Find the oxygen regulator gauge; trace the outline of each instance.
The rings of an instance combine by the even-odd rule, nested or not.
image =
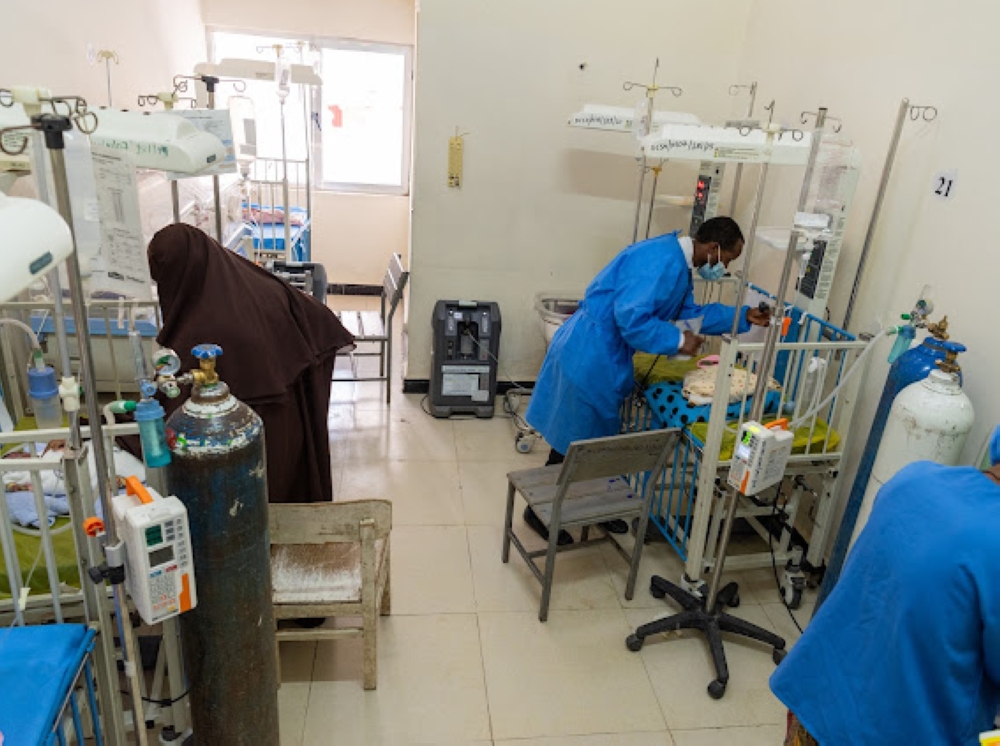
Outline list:
[[[175,376],[181,370],[181,360],[178,354],[172,349],[164,348],[155,351],[152,356],[157,382],[160,388],[167,397],[171,399],[176,398],[181,392]]]
[[[157,350],[153,354],[153,361],[155,370],[157,375],[171,376],[177,374],[181,367],[181,360],[178,354],[172,349],[166,348]]]

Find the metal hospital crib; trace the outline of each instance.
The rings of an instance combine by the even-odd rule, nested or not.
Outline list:
[[[163,321],[157,301],[92,299],[88,302],[89,324],[98,390],[120,400],[126,394],[137,392],[132,351],[128,338],[131,323],[142,335],[144,349],[149,356],[156,345],[155,338]],[[27,377],[23,362],[29,358],[27,341],[22,333],[0,331],[0,388],[16,422],[27,414]],[[44,350],[47,363],[58,368],[52,301],[33,301],[0,302],[0,317],[13,318],[28,324],[37,334]],[[79,362],[74,320],[67,317],[67,331],[72,365],[77,369]]]
[[[281,158],[257,158],[252,165],[243,205],[245,230],[252,243],[254,255],[247,258],[260,263],[276,259],[285,259],[298,262],[309,262],[311,255],[311,220],[312,212],[310,178],[308,161],[288,161],[288,205],[284,204],[283,184],[284,166]]]
[[[721,507],[736,434],[751,410],[751,386],[732,402],[732,373],[738,367],[755,373],[765,344],[724,337],[721,343],[714,395],[710,407],[676,406],[682,385],[655,384],[631,396],[622,407],[622,426],[624,433],[681,425],[684,431],[663,474],[652,504],[650,521],[685,562],[685,582],[697,584],[714,563],[713,553],[722,525]],[[795,446],[779,493],[773,488],[753,498],[741,497],[736,518],[744,518],[769,545],[766,551],[730,554],[725,567],[736,570],[771,566],[773,560],[780,566],[796,555],[789,526],[808,539],[807,567],[818,570],[823,566],[825,548],[832,530],[834,499],[841,463],[850,438],[860,376],[855,374],[826,406],[796,429]],[[779,342],[774,377],[780,387],[768,394],[765,420],[807,412],[807,407],[795,403],[809,390],[822,392],[808,397],[817,404],[839,383],[866,346],[866,342],[793,306],[789,331]],[[783,517],[785,527],[775,541],[771,532],[776,517]],[[818,358],[820,372],[809,372],[812,358]],[[811,522],[802,516],[808,499]]]
[[[115,638],[119,631],[110,617],[96,610],[103,602],[111,612],[110,588],[90,582],[86,571],[102,563],[102,551],[83,529],[85,520],[94,514],[94,495],[86,459],[82,459],[80,489],[66,494],[69,516],[56,518],[52,526],[43,518],[36,529],[15,525],[6,497],[0,505],[0,686],[13,687],[28,697],[0,696],[0,730],[9,744],[124,743],[123,719]],[[183,734],[189,721],[185,701],[179,696],[183,690],[178,629],[175,623],[164,623],[152,684],[142,692],[152,704],[141,707],[125,704],[146,728],[153,723]],[[42,457],[0,459],[0,478],[15,472],[28,475],[37,516],[48,515],[43,483],[47,471],[58,477],[69,465],[65,460]],[[0,432],[0,453],[27,443],[41,443],[68,437],[68,429]],[[104,426],[105,448],[111,454],[115,437],[138,434],[137,424]],[[133,650],[139,650],[134,629],[130,629]],[[161,701],[166,686],[170,688],[170,699]],[[89,437],[89,428],[83,428],[84,439]]]

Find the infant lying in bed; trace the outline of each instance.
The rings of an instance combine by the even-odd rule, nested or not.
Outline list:
[[[19,459],[30,458],[41,449],[39,458],[52,461],[53,468],[38,472],[47,509],[49,526],[53,524],[57,516],[67,516],[69,512],[63,470],[58,467],[62,457],[61,452],[65,446],[65,441],[52,441],[47,444],[28,444],[5,455],[3,459]],[[2,476],[9,513],[13,522],[24,527],[37,528],[40,523],[32,490],[31,473],[27,471],[3,471]],[[135,475],[144,481],[145,469],[142,462],[130,454],[115,446],[113,452],[116,480],[115,490],[119,492],[124,489],[124,477]],[[98,489],[93,451],[87,452],[92,491],[95,495]]]

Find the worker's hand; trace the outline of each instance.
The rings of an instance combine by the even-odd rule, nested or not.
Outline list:
[[[765,327],[769,325],[771,321],[771,309],[768,307],[748,308],[746,315],[747,321],[752,324],[758,326]]]
[[[65,450],[67,441],[64,439],[56,439],[48,442],[44,450],[42,456],[50,452],[61,451]]]
[[[697,355],[704,341],[704,337],[694,334],[689,331],[684,331],[682,343],[678,350],[678,354],[692,356]]]

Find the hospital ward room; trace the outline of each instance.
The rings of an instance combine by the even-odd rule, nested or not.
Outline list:
[[[995,323],[982,320],[1000,277],[996,229],[986,205],[1000,103],[989,103],[1000,66],[996,2],[761,0],[283,0],[46,0],[6,3],[0,61],[0,742],[11,746],[1000,746],[1000,347]]]

